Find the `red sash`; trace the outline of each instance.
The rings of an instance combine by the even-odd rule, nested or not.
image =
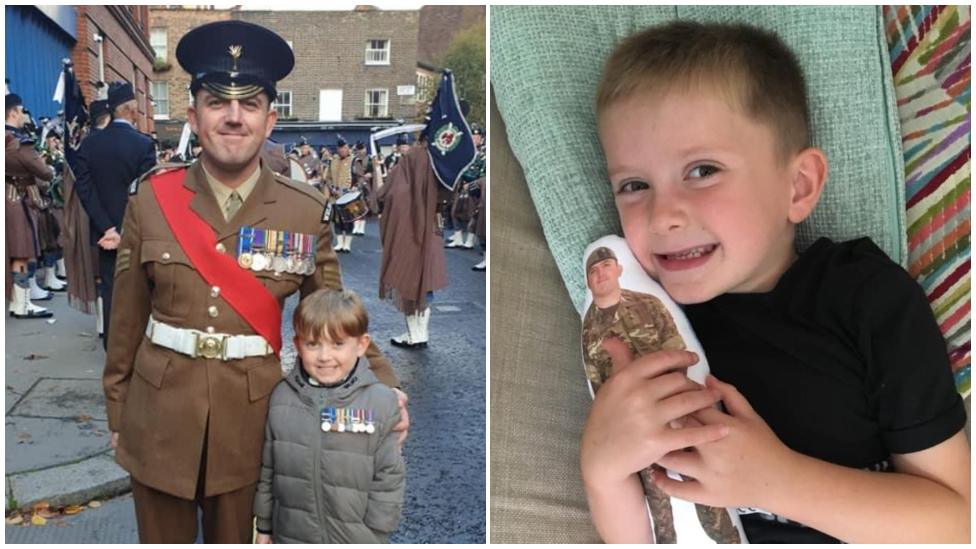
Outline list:
[[[282,311],[277,300],[254,276],[242,269],[232,257],[216,250],[216,234],[210,225],[191,210],[190,205],[195,193],[183,186],[186,170],[175,170],[151,177],[151,186],[165,218],[177,241],[193,265],[208,284],[220,287],[220,295],[249,325],[271,345],[276,355],[280,356]]]

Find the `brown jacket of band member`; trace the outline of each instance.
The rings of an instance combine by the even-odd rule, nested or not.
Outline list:
[[[353,157],[352,155],[342,158],[338,155],[333,157],[328,170],[326,180],[329,185],[342,189],[347,189],[351,187],[353,183],[352,178],[352,169]]]
[[[144,333],[149,316],[173,326],[234,335],[252,335],[256,333],[200,275],[175,240],[146,177],[126,209],[116,268],[109,344],[103,380],[110,430],[121,433],[115,459],[141,483],[182,498],[194,499],[205,435],[207,451],[205,496],[227,493],[258,481],[270,391],[283,378],[279,360],[274,354],[235,360],[194,358],[149,342]],[[260,281],[282,304],[286,297],[300,290],[302,297],[322,287],[341,288],[339,265],[332,248],[329,224],[322,221],[325,198],[309,186],[299,185],[271,172],[264,164],[257,184],[233,219],[225,221],[199,162],[187,169],[183,185],[197,194],[189,207],[217,233],[218,250],[236,257],[238,228],[242,225],[318,235],[314,275],[246,271]],[[373,344],[366,353],[372,370],[383,383],[395,387],[398,383],[391,365]]]
[[[5,178],[7,182],[14,183],[19,187],[37,183],[35,179],[44,182],[52,181],[54,175],[53,170],[47,165],[39,153],[29,144],[22,144],[12,131],[5,131]]]

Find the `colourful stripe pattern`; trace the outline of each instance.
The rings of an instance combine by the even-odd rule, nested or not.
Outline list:
[[[885,6],[883,11],[901,126],[905,167],[909,258],[909,271],[924,288],[946,341],[958,391],[965,396],[970,393],[971,295],[970,159],[971,153],[970,99],[971,87],[970,10],[969,6]]]

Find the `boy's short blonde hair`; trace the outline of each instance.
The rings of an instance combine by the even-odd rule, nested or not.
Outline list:
[[[332,341],[345,337],[357,338],[367,333],[368,327],[368,317],[365,307],[356,293],[350,290],[320,289],[305,297],[296,308],[293,315],[293,324],[296,336],[303,340],[317,341],[323,334],[327,334]]]
[[[607,60],[597,94],[596,109],[598,118],[612,103],[638,95],[649,95],[652,99],[676,90],[715,90],[754,120],[764,123],[776,133],[780,151],[785,158],[811,145],[808,134],[809,118],[803,72],[794,54],[774,33],[746,25],[678,21],[649,28],[622,41]]]

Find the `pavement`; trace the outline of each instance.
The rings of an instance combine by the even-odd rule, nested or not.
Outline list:
[[[382,256],[375,219],[368,222],[367,236],[354,238],[352,254],[339,254],[344,285],[360,293],[370,314],[370,333],[383,352],[390,358],[410,399],[411,433],[403,449],[408,474],[403,516],[390,541],[413,543],[485,543],[485,391],[486,379],[485,274],[469,269],[482,258],[478,250],[446,249],[449,287],[435,295],[430,322],[431,345],[425,350],[404,350],[392,346],[388,339],[405,331],[404,317],[389,303],[377,299],[379,264]],[[65,293],[40,304],[55,312],[54,320],[6,320],[5,452],[6,510],[23,509],[45,500],[53,507],[102,501],[102,507],[51,521],[48,526],[5,526],[5,541],[25,543],[104,543],[137,541],[134,516],[127,473],[115,463],[109,440],[101,381],[104,353],[100,340],[95,334],[95,319],[68,307]],[[283,341],[291,342],[290,318],[298,296],[294,296],[284,307]],[[294,364],[294,349],[286,344],[281,357],[286,371]]]

